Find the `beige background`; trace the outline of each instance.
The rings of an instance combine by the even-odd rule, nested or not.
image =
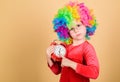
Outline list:
[[[52,73],[47,66],[46,61],[46,49],[49,45],[52,40],[57,38],[55,33],[53,31],[51,22],[55,13],[56,13],[58,8],[62,7],[63,5],[69,1],[70,0],[0,0],[0,82],[58,82],[59,80],[59,75],[57,76]],[[120,29],[120,20],[119,22],[120,16],[120,0],[80,0],[78,1],[84,2],[89,7],[94,9],[94,13],[97,18],[99,25],[95,34],[90,41],[94,46],[97,52],[100,64],[100,74],[97,80],[93,80],[90,82],[120,82],[119,75],[120,77],[120,42],[120,35],[119,37]]]

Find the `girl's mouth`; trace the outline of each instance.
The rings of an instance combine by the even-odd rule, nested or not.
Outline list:
[[[82,34],[76,34],[76,36],[80,36]]]

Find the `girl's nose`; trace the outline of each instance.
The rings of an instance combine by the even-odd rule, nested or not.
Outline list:
[[[80,29],[76,28],[75,27],[74,32],[78,32],[79,30]]]

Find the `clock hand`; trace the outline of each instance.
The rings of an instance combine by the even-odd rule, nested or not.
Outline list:
[[[60,54],[61,49],[60,47],[59,54]]]

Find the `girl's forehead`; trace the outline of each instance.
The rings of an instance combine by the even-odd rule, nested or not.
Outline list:
[[[73,26],[79,25],[82,25],[82,22],[77,21],[73,21],[74,25],[73,23]]]
[[[81,24],[83,23],[76,21],[74,22],[76,25]]]

